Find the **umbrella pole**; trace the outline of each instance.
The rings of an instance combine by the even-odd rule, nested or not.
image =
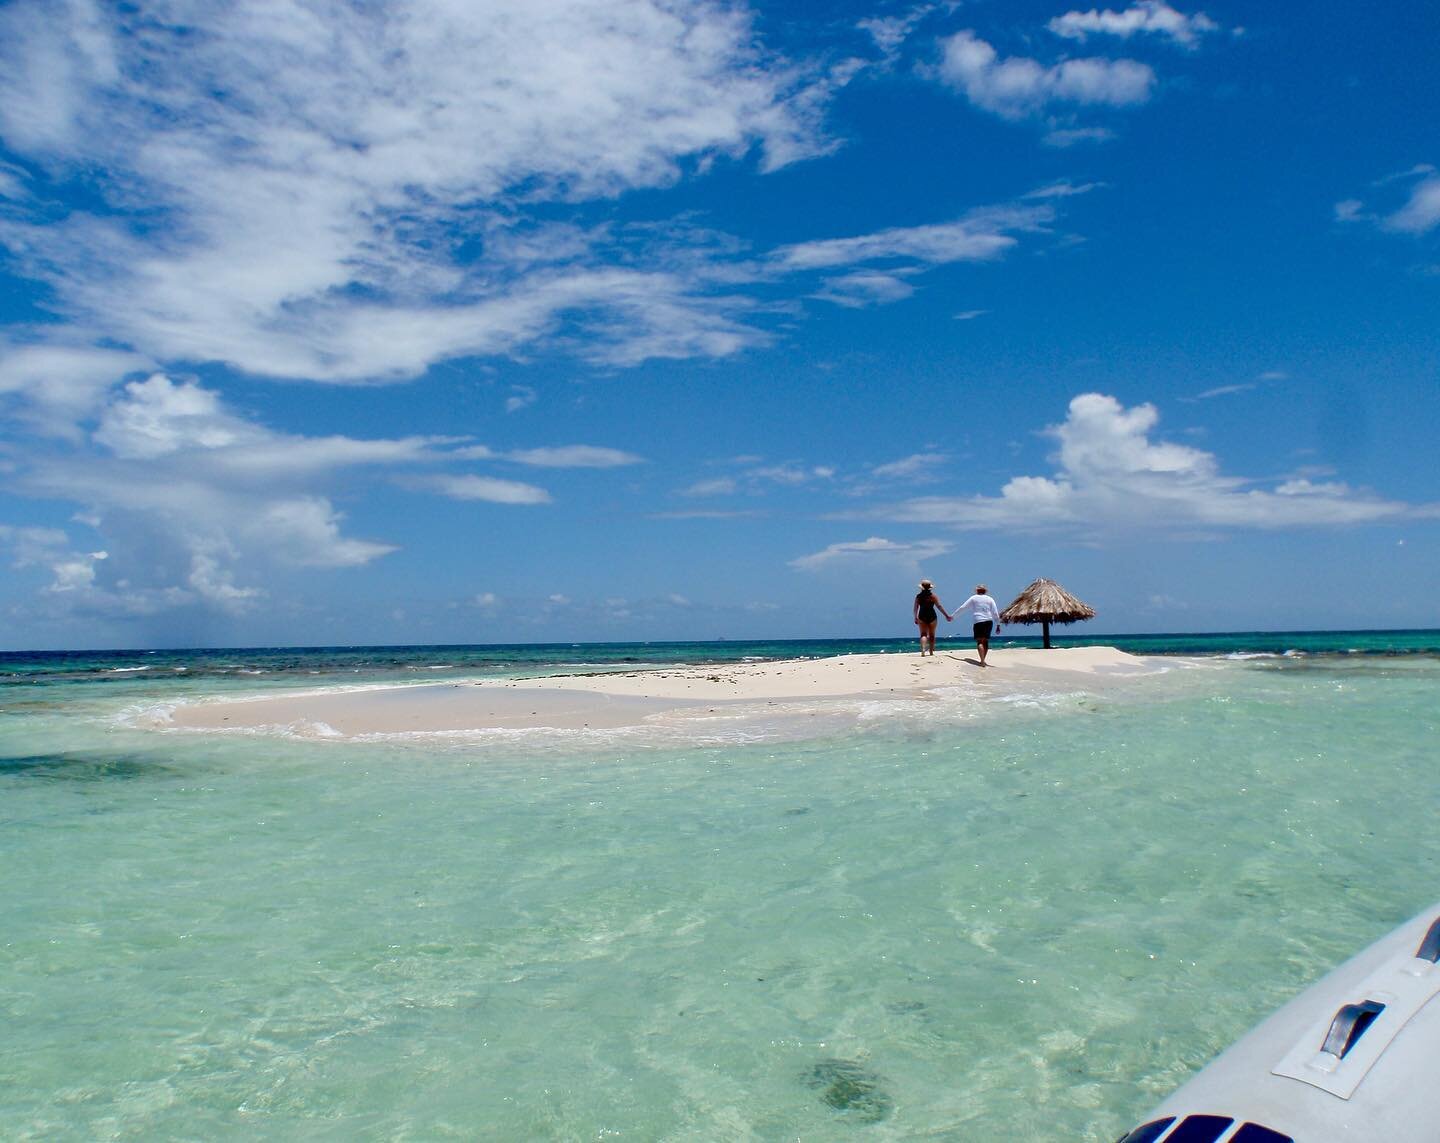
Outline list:
[[[1043,646],[1046,649],[1051,649],[1050,630],[1050,623],[1048,619],[1042,620]]]

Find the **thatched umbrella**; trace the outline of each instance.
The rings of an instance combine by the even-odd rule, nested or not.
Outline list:
[[[1041,578],[1031,583],[1001,612],[1001,622],[1007,624],[1032,624],[1038,622],[1042,624],[1044,648],[1051,649],[1050,626],[1052,622],[1066,624],[1093,618],[1096,614],[1095,610],[1068,592],[1052,580]]]

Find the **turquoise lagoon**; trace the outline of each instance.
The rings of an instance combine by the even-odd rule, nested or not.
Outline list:
[[[961,681],[939,701],[819,718],[804,732],[730,726],[691,744],[642,733],[328,741],[155,731],[152,711],[177,701],[227,693],[908,649],[903,642],[116,652],[0,655],[0,844],[7,884],[0,902],[0,1137],[7,1139],[790,1139],[1113,1140],[1172,1088],[1302,985],[1440,897],[1436,747],[1440,718],[1440,632],[1387,632],[1093,638],[1166,659],[1166,673],[1090,694],[1062,691],[1009,698]]]

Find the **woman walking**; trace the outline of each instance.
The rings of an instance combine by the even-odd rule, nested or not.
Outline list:
[[[950,622],[953,617],[944,608],[934,591],[932,581],[923,578],[918,585],[920,589],[914,600],[914,621],[920,631],[920,653],[934,655],[937,620],[937,609]]]

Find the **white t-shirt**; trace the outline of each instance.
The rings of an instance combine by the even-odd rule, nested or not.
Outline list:
[[[968,598],[957,611],[971,610],[974,622],[982,622],[987,620],[998,623],[1000,619],[999,609],[992,596],[976,594]]]

